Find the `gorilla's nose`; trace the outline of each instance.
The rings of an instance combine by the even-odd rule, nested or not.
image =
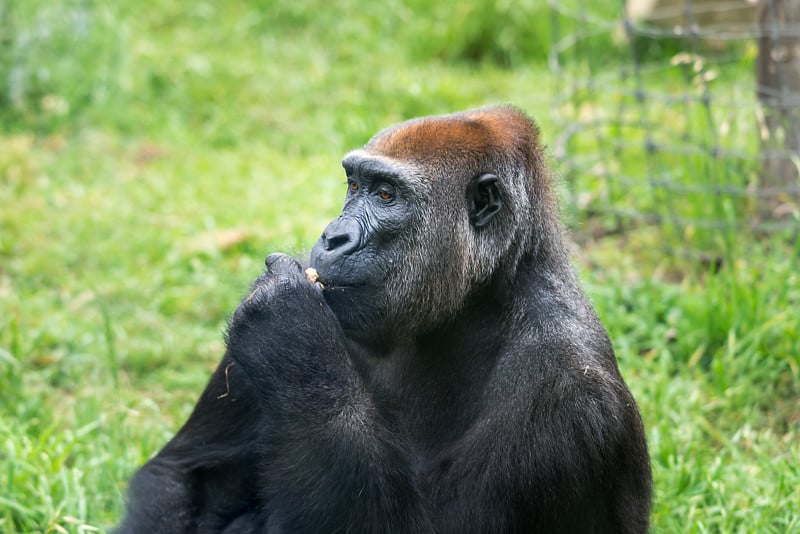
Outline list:
[[[326,252],[334,256],[345,256],[354,252],[359,247],[361,230],[356,220],[349,219],[337,219],[333,221],[327,226],[322,235],[318,244]]]

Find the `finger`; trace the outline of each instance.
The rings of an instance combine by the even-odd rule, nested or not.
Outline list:
[[[268,256],[265,261],[265,264],[269,272],[274,275],[298,275],[302,273],[302,268],[299,262],[290,256],[280,253],[273,253]]]

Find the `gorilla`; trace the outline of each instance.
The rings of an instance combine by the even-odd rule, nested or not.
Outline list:
[[[619,372],[611,343],[573,272],[537,125],[514,107],[501,106],[412,120],[386,129],[343,159],[348,185],[341,215],[329,224],[309,255],[319,279],[308,280],[300,263],[286,255],[274,254],[228,323],[226,353],[190,417],[174,438],[132,478],[128,492],[128,508],[119,533],[453,532],[646,533],[651,499],[651,473],[643,426],[637,407]]]

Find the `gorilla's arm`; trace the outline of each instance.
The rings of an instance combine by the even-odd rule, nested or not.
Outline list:
[[[267,529],[290,532],[323,532],[346,531],[381,532],[415,532],[430,531],[411,470],[411,460],[403,438],[377,410],[354,368],[344,344],[344,335],[337,319],[324,300],[319,288],[309,284],[298,263],[286,255],[272,255],[267,259],[268,271],[257,280],[251,293],[235,313],[228,332],[228,352],[256,384],[262,409],[260,447],[262,453],[264,506],[267,513]]]
[[[637,496],[649,492],[649,477],[635,465],[648,462],[647,453],[636,438],[641,427],[631,396],[594,357],[587,357],[569,343],[554,342],[508,353],[499,373],[513,379],[498,380],[500,395],[485,404],[489,407],[462,438],[447,448],[427,466],[422,486],[433,496],[433,509],[456,515],[434,518],[436,525],[466,524],[475,526],[475,532],[497,532],[514,530],[516,525],[533,525],[537,532],[647,533],[647,506]],[[506,510],[527,510],[528,517],[508,516]],[[453,502],[460,503],[458,511],[444,505]]]
[[[117,533],[159,533],[219,532],[234,524],[237,531],[245,533],[255,530],[256,519],[249,516],[249,511],[255,508],[253,501],[256,491],[257,452],[254,446],[257,436],[257,427],[253,422],[261,416],[254,387],[241,368],[227,355],[215,371],[188,420],[172,440],[134,476],[129,485],[127,514]]]

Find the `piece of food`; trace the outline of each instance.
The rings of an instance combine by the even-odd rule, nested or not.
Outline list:
[[[310,267],[305,270],[305,274],[308,281],[312,284],[318,284],[320,288],[324,286],[322,284],[319,280],[319,276],[315,268]]]

